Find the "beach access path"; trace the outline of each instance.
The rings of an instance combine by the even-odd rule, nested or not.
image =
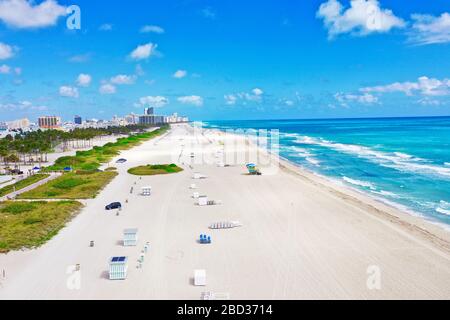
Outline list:
[[[19,190],[10,193],[2,197],[0,197],[0,202],[6,201],[8,200],[12,200],[19,195],[23,193],[27,192],[44,184],[61,176],[61,173],[50,173],[49,176],[41,180],[23,188]]]
[[[450,259],[448,233],[439,227],[397,211],[373,200],[302,171],[286,164],[274,173],[260,176],[247,176],[244,164],[218,168],[215,162],[226,138],[219,131],[207,130],[198,136],[188,124],[174,125],[168,134],[121,153],[119,157],[127,159],[126,163],[117,165],[119,175],[94,199],[87,200],[83,209],[59,234],[40,248],[0,255],[0,269],[6,269],[6,279],[0,279],[0,299],[200,299],[202,292],[228,293],[232,299],[450,299]],[[183,172],[175,174],[139,177],[128,174],[127,169],[140,165],[173,162],[184,168]],[[112,281],[108,279],[108,260],[114,256],[128,256],[128,274],[126,280]],[[138,246],[122,247],[123,229],[138,228]],[[192,197],[194,190],[212,200],[222,200],[222,205],[198,207]],[[227,230],[208,230],[209,224],[221,221],[240,221],[243,227]],[[206,287],[193,287],[194,269],[206,269]],[[104,205],[118,200],[124,205],[120,212],[104,210]],[[205,246],[197,242],[200,234],[211,235],[212,243]],[[147,241],[150,245],[140,269],[137,261]],[[140,188],[152,185],[152,196],[140,196]],[[199,181],[191,179],[196,171],[208,177]],[[244,140],[236,149],[237,154],[247,145]],[[73,267],[80,264],[80,271],[73,274]],[[194,182],[197,190],[188,189]],[[95,241],[95,247],[88,246],[91,240]]]

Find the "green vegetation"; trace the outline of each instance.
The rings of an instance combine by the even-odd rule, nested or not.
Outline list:
[[[100,167],[102,163],[106,163],[119,154],[121,150],[129,149],[139,144],[143,141],[150,139],[162,134],[168,130],[168,126],[164,126],[154,131],[141,133],[118,139],[115,143],[108,143],[101,147],[97,146],[87,151],[78,151],[75,156],[70,156],[58,158],[53,166],[48,167],[44,170],[51,171],[61,171],[70,166],[73,170],[82,170],[89,171],[96,170]]]
[[[24,193],[18,196],[19,199],[84,199],[95,198],[97,195],[117,174],[116,172],[104,172],[82,171],[74,173],[67,173],[49,182],[34,189]]]
[[[37,182],[49,177],[49,175],[47,174],[36,174],[10,185],[4,187],[0,189],[0,197],[2,197],[13,192],[14,192],[14,187],[16,191],[17,191],[22,189]]]
[[[8,202],[0,203],[0,253],[5,253],[14,250],[19,250],[23,248],[35,248],[40,246],[56,235],[81,207],[81,203],[74,201],[59,201],[55,202]]]
[[[109,167],[104,170],[105,171],[115,171],[118,169],[115,167]]]
[[[47,154],[53,151],[56,146],[61,146],[64,151],[70,147],[77,148],[92,146],[92,139],[99,136],[118,134],[129,134],[137,132],[143,132],[150,126],[138,125],[130,125],[128,126],[119,126],[104,128],[93,128],[77,129],[67,132],[59,130],[39,130],[31,132],[20,132],[13,136],[9,135],[0,140],[0,158],[6,167],[10,164],[17,165],[21,163],[26,164],[39,164],[47,161]]]
[[[154,175],[165,174],[176,173],[182,171],[183,169],[174,164],[163,164],[159,165],[152,165],[140,166],[128,169],[128,173],[135,175],[143,175],[141,176],[150,175]]]

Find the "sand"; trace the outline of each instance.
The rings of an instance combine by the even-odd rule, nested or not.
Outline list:
[[[411,216],[359,193],[302,170],[286,162],[272,175],[269,167],[262,167],[263,176],[247,176],[245,166],[217,167],[215,156],[225,138],[221,133],[209,130],[197,136],[189,125],[175,125],[168,134],[121,153],[120,158],[129,159],[126,163],[117,165],[119,174],[96,199],[88,200],[84,209],[55,237],[41,248],[0,256],[0,269],[6,269],[6,279],[0,278],[0,299],[199,299],[203,291],[228,293],[232,299],[450,299],[450,239],[449,232],[420,218]],[[182,173],[140,178],[127,174],[127,169],[136,165],[176,162],[185,169]],[[128,278],[122,281],[108,281],[108,259],[119,254],[129,257]],[[196,207],[189,185],[196,183],[199,194],[206,194],[212,200],[223,200],[222,206]],[[139,228],[138,247],[122,247],[122,231],[126,228]],[[228,230],[208,230],[210,222],[239,220],[244,226]],[[66,282],[75,277],[67,272],[73,264],[81,264],[80,288],[69,289]],[[194,287],[192,279],[195,269],[206,269],[207,287]],[[124,206],[119,216],[104,210],[104,206],[113,201],[121,201]],[[146,241],[151,243],[142,268],[137,268],[137,262]],[[203,245],[196,243],[201,232],[212,236],[212,245]],[[138,195],[141,186],[152,185],[152,197]],[[209,176],[203,180],[192,180],[194,171]],[[243,141],[235,148],[241,152],[248,144]],[[95,240],[95,247],[89,248],[89,240]],[[203,153],[207,163],[199,161]],[[195,158],[191,160],[190,153],[195,152]],[[135,192],[130,194],[133,185]]]

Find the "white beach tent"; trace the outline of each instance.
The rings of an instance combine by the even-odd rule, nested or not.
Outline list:
[[[142,190],[141,194],[144,196],[150,196],[151,194],[152,187],[150,186],[145,186],[140,190]]]
[[[126,246],[135,246],[137,245],[138,235],[138,229],[136,228],[128,228],[130,229],[125,229],[123,232],[123,245]]]
[[[197,286],[206,286],[206,271],[202,269],[196,269],[198,270],[194,270],[194,285]]]
[[[200,179],[204,179],[208,178],[204,175],[200,173],[194,173],[193,178],[194,179],[198,179],[196,180]]]
[[[198,205],[201,206],[207,206],[208,204],[208,197],[206,196],[199,196],[198,199]]]

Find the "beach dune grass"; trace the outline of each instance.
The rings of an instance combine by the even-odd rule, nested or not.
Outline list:
[[[152,175],[167,174],[176,173],[184,170],[175,164],[158,164],[156,165],[148,165],[135,167],[128,170],[128,173],[134,175],[139,175],[141,176]]]
[[[147,140],[158,136],[164,133],[168,130],[169,126],[162,126],[162,127],[153,131],[136,134],[126,137],[117,139],[114,143],[110,142],[102,146],[96,146],[89,150],[85,151],[77,151],[75,156],[66,156],[58,158],[53,165],[46,168],[43,170],[50,171],[62,171],[69,166],[73,170],[84,170],[86,171],[98,169],[103,163],[107,163],[112,160],[112,158],[120,154],[120,150],[127,150]]]
[[[13,250],[19,250],[25,248],[29,249],[38,247],[45,243],[58,233],[65,225],[82,207],[81,203],[74,201],[58,201],[50,202],[41,201],[37,202],[6,202],[0,203],[0,253],[6,253]]]
[[[78,171],[80,172],[67,173],[49,182],[34,189],[24,193],[18,196],[19,199],[86,199],[95,198],[100,191],[118,174],[112,171],[106,172]]]
[[[4,187],[0,189],[0,197],[2,197],[15,191],[17,191],[42,180],[50,176],[47,174],[36,174],[10,185]]]

